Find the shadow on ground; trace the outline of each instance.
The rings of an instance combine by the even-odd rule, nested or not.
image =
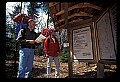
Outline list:
[[[47,76],[46,77],[47,71],[48,70],[44,67],[40,68],[33,68],[30,75],[30,78],[46,78]],[[56,70],[51,68],[51,73],[55,71]]]
[[[72,78],[97,78],[97,72],[95,71],[92,71],[88,72],[84,72],[84,74],[83,75],[73,74],[73,77]],[[102,78],[116,78],[116,72],[104,72],[104,77]],[[66,78],[70,78],[71,77],[66,76],[68,77],[64,77]]]

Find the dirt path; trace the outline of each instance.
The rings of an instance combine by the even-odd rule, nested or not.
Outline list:
[[[92,63],[94,64],[89,64],[85,62],[73,62],[73,78],[96,78],[97,76],[97,68],[96,64]],[[46,71],[47,67],[46,69],[47,65],[46,67],[47,63],[46,62],[47,60],[42,57],[44,56],[35,56],[34,62],[33,65],[33,69],[31,73],[31,76],[29,77],[34,78],[46,78],[47,76]],[[68,78],[69,73],[68,72],[68,63],[62,63],[61,61],[60,66],[60,78]],[[116,66],[111,66],[113,67],[112,70],[108,69],[106,69],[106,77],[108,77],[112,76],[113,73],[115,73]],[[54,76],[55,72],[55,65],[53,61],[52,64],[51,78],[54,78],[55,74]],[[109,68],[111,67],[109,66],[108,66]]]
[[[73,73],[73,77],[71,78],[97,78],[97,67],[95,63],[88,64],[87,62],[73,62],[73,71],[72,69]],[[46,75],[47,71],[46,71],[47,67],[46,69],[47,62],[46,62],[47,60],[42,57],[44,56],[36,56],[34,57],[33,68],[31,72],[30,78],[45,78],[47,77],[47,73]],[[6,60],[6,68],[5,70],[7,79],[8,78],[16,78],[18,64],[18,60],[16,63],[16,67],[14,67],[14,61],[12,60]],[[105,77],[103,78],[110,78],[114,77],[114,75],[116,72],[116,65],[105,65],[104,68],[104,73]],[[69,75],[68,70],[68,63],[62,63],[61,61],[60,66],[60,78],[68,78]],[[55,65],[53,61],[52,63],[51,78],[54,78],[55,74]]]

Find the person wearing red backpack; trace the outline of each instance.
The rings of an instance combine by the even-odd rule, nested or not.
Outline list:
[[[55,77],[55,78],[59,78],[59,68],[60,66],[59,57],[57,57],[62,55],[61,52],[58,40],[55,36],[56,34],[56,30],[52,28],[50,28],[49,31],[50,35],[45,39],[44,44],[44,51],[46,55],[47,59],[47,77],[50,78],[51,72],[51,64],[54,59],[54,61],[56,66]]]
[[[28,22],[28,28],[22,29],[19,31],[17,41],[18,42],[20,47],[19,52],[19,62],[18,69],[17,78],[29,78],[30,73],[32,69],[34,57],[34,53],[35,45],[40,45],[38,44],[40,43],[37,44],[35,41],[35,40],[39,35],[38,36],[36,32],[34,32],[34,28],[36,24],[36,21],[32,19],[29,19]]]

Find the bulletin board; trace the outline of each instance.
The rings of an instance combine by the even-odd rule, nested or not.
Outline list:
[[[110,14],[111,25],[112,29],[113,36],[115,48],[116,55],[117,53],[117,10],[116,12],[117,8],[117,4],[113,5],[113,6],[110,10],[109,12]]]
[[[112,23],[111,24],[112,21],[110,19],[110,13],[108,12],[106,12],[96,24],[97,26],[98,36],[99,50],[100,60],[116,60],[115,47],[114,38]]]
[[[78,29],[74,29],[72,35],[73,33],[73,49],[74,59],[93,59],[94,56],[93,55],[92,45],[91,32],[90,26],[86,26],[88,27],[83,27]]]

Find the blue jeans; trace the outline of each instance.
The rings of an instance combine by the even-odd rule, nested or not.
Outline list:
[[[19,51],[19,64],[18,71],[17,78],[28,78],[31,70],[32,70],[33,63],[34,57],[34,49],[26,48],[21,48]]]

